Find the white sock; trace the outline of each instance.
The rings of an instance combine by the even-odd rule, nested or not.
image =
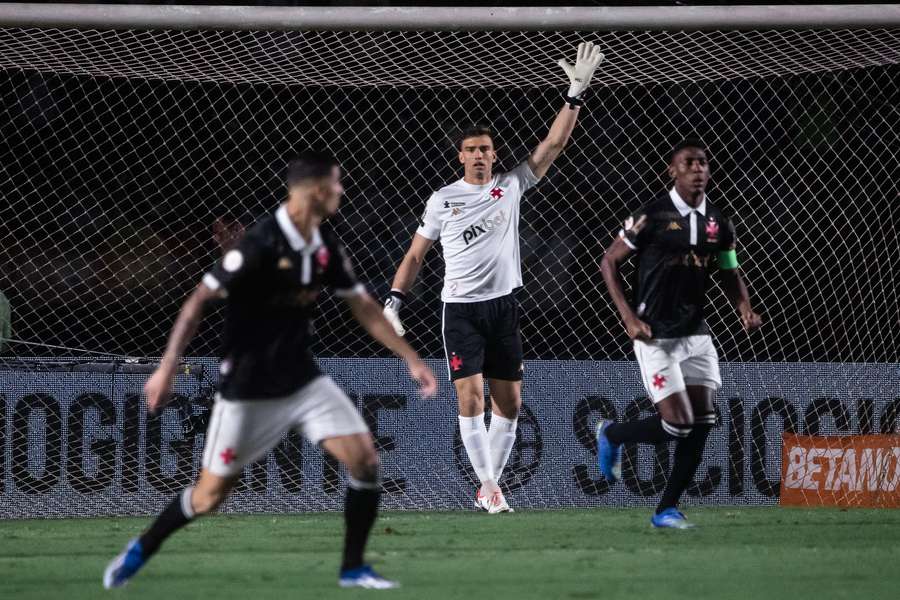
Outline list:
[[[490,446],[484,420],[484,413],[471,417],[458,416],[461,438],[472,466],[477,476],[483,485],[487,484],[489,488],[493,489],[494,483]]]
[[[492,468],[495,478],[499,482],[502,473],[507,462],[516,439],[516,435],[517,419],[508,419],[495,413],[492,415],[488,438],[489,442]]]

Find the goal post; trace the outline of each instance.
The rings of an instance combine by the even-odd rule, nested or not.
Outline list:
[[[430,192],[459,177],[451,137],[462,124],[487,121],[497,130],[501,167],[511,168],[532,150],[561,106],[566,77],[555,63],[588,38],[605,52],[570,145],[522,204],[524,403],[516,445],[503,482],[515,507],[647,505],[661,489],[671,457],[665,448],[627,448],[624,482],[608,486],[595,467],[591,430],[599,417],[630,419],[652,412],[621,325],[602,283],[597,263],[623,218],[666,187],[665,154],[681,137],[700,136],[710,148],[712,171],[711,200],[735,217],[742,267],[766,326],[747,336],[718,285],[710,289],[709,321],[722,362],[723,387],[718,396],[719,421],[686,502],[759,505],[778,502],[783,466],[801,503],[828,497],[852,506],[861,485],[876,503],[893,497],[900,482],[900,463],[888,447],[850,445],[849,434],[896,434],[900,417],[898,300],[900,201],[900,6],[434,9],[0,4],[0,240],[0,290],[10,303],[0,364],[0,518],[150,513],[197,473],[211,395],[216,385],[218,309],[211,312],[190,348],[176,386],[178,401],[157,418],[146,415],[139,390],[184,298],[230,241],[282,200],[285,158],[305,145],[330,148],[345,167],[346,196],[334,224],[371,294],[384,297]],[[353,398],[376,434],[384,465],[387,508],[449,509],[469,507],[473,476],[457,435],[453,389],[443,381],[438,401],[420,402],[399,364],[367,338],[334,300],[324,299],[317,324],[321,364]],[[261,462],[248,468],[226,511],[328,510],[338,508],[343,473],[292,434]],[[444,264],[433,250],[405,310],[406,336],[444,378],[439,293]],[[782,462],[782,433],[791,436]]]
[[[712,6],[596,7],[305,7],[158,5],[120,5],[4,3],[0,10],[0,25],[7,27],[43,27],[89,29],[318,31],[650,31],[748,30],[890,28],[900,26],[900,5],[892,4]]]

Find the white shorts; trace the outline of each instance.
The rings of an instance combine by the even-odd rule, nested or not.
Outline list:
[[[218,476],[231,476],[240,473],[243,467],[261,458],[281,441],[283,435],[293,429],[315,444],[328,438],[369,432],[367,425],[347,395],[328,376],[320,376],[290,396],[273,399],[245,401],[227,399],[217,396],[209,423],[202,462],[203,468]]]
[[[699,335],[679,338],[657,339],[648,342],[634,341],[635,354],[640,367],[644,385],[654,403],[658,403],[666,397],[676,392],[685,390],[687,385],[699,385],[718,390],[721,384],[717,353],[709,335]]]

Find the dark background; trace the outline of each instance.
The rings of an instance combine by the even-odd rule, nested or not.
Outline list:
[[[14,338],[45,346],[9,345],[6,354],[78,354],[78,349],[142,356],[159,355],[180,303],[219,254],[210,229],[215,218],[231,213],[249,225],[281,201],[284,159],[300,147],[324,144],[337,154],[347,170],[345,203],[334,223],[371,292],[384,296],[430,192],[460,176],[448,138],[458,124],[477,120],[493,124],[499,133],[502,166],[509,168],[527,156],[560,106],[563,87],[465,88],[388,86],[363,88],[208,82],[74,75],[13,67],[0,72],[0,288],[12,302]],[[900,69],[897,65],[788,76],[729,79],[725,59],[720,80],[595,86],[572,144],[541,185],[524,198],[522,216],[524,338],[527,358],[629,359],[629,346],[600,279],[597,262],[622,218],[664,187],[665,153],[683,135],[700,135],[709,145],[714,173],[710,198],[735,216],[743,265],[766,328],[753,336],[744,335],[720,291],[711,292],[710,321],[725,360],[898,362],[897,242]],[[428,356],[441,356],[438,294],[443,270],[439,251],[432,251],[405,316],[409,339]],[[323,302],[318,353],[324,356],[383,356],[332,299]],[[217,316],[212,317],[188,352],[193,355],[215,354]]]

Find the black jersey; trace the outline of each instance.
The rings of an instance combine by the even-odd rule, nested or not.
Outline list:
[[[708,334],[704,314],[709,269],[720,261],[720,253],[735,249],[735,234],[732,222],[720,210],[705,199],[697,209],[690,208],[673,189],[657,198],[629,217],[620,233],[628,245],[637,252],[638,265],[634,276],[632,306],[638,317],[650,326],[654,338],[669,338]]]
[[[316,313],[316,300],[323,286],[331,286],[338,297],[359,294],[363,289],[356,279],[344,248],[327,228],[315,229],[310,243],[304,240],[282,206],[276,213],[261,220],[247,232],[236,248],[228,252],[202,280],[211,289],[224,291],[226,305],[222,342],[220,392],[225,398],[242,400],[271,398],[289,395],[321,374],[310,351],[314,333],[312,320]]]

